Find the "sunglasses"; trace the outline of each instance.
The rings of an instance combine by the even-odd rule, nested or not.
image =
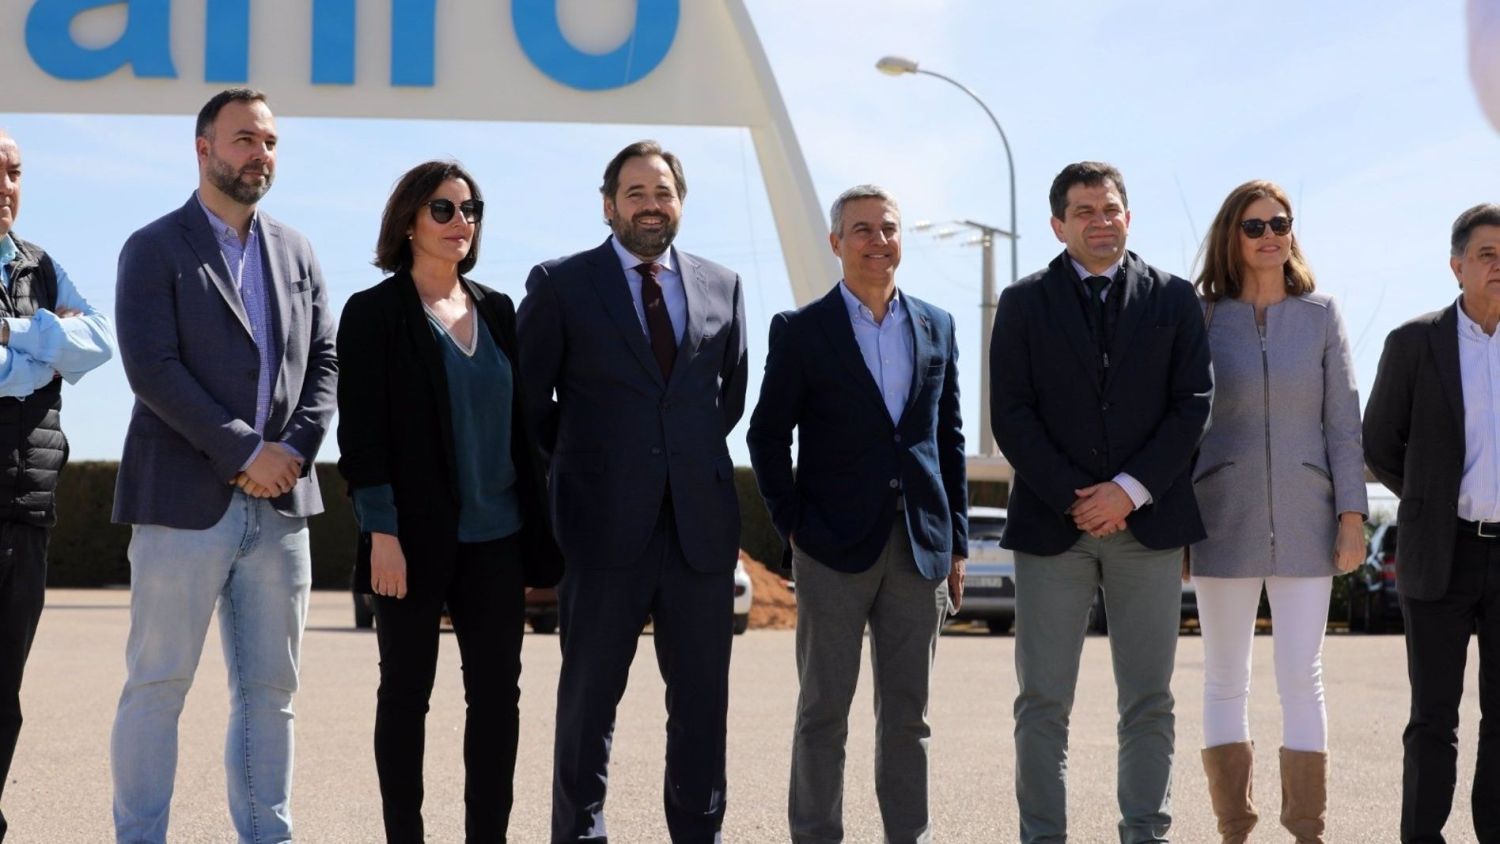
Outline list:
[[[1291,231],[1293,221],[1291,217],[1283,215],[1278,215],[1268,220],[1264,220],[1256,218],[1245,219],[1239,223],[1240,228],[1251,239],[1258,239],[1263,236],[1268,226],[1275,235],[1284,236]]]
[[[450,199],[435,199],[425,203],[434,221],[439,224],[446,224],[452,220],[456,210],[460,212],[467,223],[477,224],[482,220],[484,205],[483,201],[474,199],[466,200],[456,206]]]

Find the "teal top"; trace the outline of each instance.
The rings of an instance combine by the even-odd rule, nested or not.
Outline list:
[[[520,504],[515,487],[517,477],[511,455],[512,417],[514,381],[511,365],[476,311],[473,348],[463,348],[430,313],[427,318],[437,341],[447,378],[460,505],[458,540],[465,543],[485,542],[511,535],[522,527]],[[353,495],[356,516],[362,531],[397,534],[397,519],[393,489],[388,485],[355,489]]]

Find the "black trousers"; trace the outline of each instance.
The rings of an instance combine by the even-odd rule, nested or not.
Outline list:
[[[682,552],[670,507],[663,506],[653,536],[641,558],[618,568],[588,569],[569,567],[559,588],[563,659],[558,688],[552,814],[552,842],[608,842],[603,810],[616,712],[643,627],[650,617],[658,666],[666,685],[667,735],[663,795],[667,825],[673,843],[718,842],[726,805],[725,742],[733,616],[733,571],[704,573],[689,566]]]
[[[1447,592],[1440,600],[1424,601],[1402,598],[1411,691],[1411,714],[1403,736],[1404,752],[1401,840],[1410,844],[1441,844],[1443,827],[1449,817],[1456,781],[1459,709],[1470,637],[1477,631],[1479,650],[1480,727],[1478,753],[1471,800],[1476,837],[1480,844],[1500,843],[1500,649],[1500,539],[1483,539],[1461,531],[1455,544],[1452,574]]]
[[[22,722],[19,693],[24,669],[39,621],[45,598],[46,563],[49,532],[47,528],[12,522],[0,522],[0,799],[6,785]],[[4,840],[8,826],[0,810],[0,840]]]
[[[459,544],[452,560],[407,558],[408,570],[424,567],[403,599],[376,596],[375,609],[380,657],[380,678],[374,737],[374,748],[388,842],[422,842],[425,838],[422,818],[425,723],[438,659],[440,615],[446,602],[460,651],[466,704],[464,743],[466,841],[471,842],[505,842],[513,797],[513,779],[518,743],[520,654],[524,629],[524,577],[518,542],[514,536],[483,543]]]

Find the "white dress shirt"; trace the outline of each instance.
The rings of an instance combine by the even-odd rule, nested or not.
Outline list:
[[[1460,299],[1457,322],[1464,411],[1465,452],[1456,516],[1469,521],[1500,521],[1500,413],[1496,403],[1500,396],[1500,332],[1493,336],[1485,334],[1482,328],[1465,313]]]

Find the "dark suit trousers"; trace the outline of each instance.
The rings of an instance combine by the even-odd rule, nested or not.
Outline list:
[[[559,681],[554,764],[552,838],[554,842],[608,842],[604,816],[608,765],[617,705],[625,689],[637,643],[648,616],[652,619],[657,662],[665,683],[668,715],[664,797],[667,824],[673,842],[718,842],[725,809],[725,752],[729,665],[732,639],[733,571],[706,573],[691,568],[684,557],[669,506],[663,506],[653,535],[641,557],[621,567],[602,569],[568,568],[559,589],[563,660]]]
[[[1456,781],[1458,713],[1470,636],[1478,629],[1481,727],[1472,795],[1472,810],[1477,840],[1482,844],[1500,843],[1500,539],[1481,539],[1461,532],[1455,544],[1451,578],[1446,595],[1435,601],[1403,599],[1411,697],[1410,719],[1403,736],[1404,752],[1401,840],[1410,844],[1442,844],[1442,829],[1449,816]]]
[[[375,609],[381,663],[374,743],[387,841],[396,844],[424,841],[422,816],[425,725],[438,657],[440,613],[446,602],[461,655],[466,707],[464,743],[466,841],[471,842],[504,842],[513,800],[513,780],[519,730],[519,681],[525,598],[522,561],[516,536],[488,542],[458,545],[452,561],[408,558],[408,566],[430,566],[441,574],[418,581],[403,599],[376,596]]]
[[[22,722],[19,694],[23,672],[44,604],[48,532],[46,528],[11,522],[0,522],[0,798],[7,781]],[[8,823],[0,811],[0,841],[5,838]]]

